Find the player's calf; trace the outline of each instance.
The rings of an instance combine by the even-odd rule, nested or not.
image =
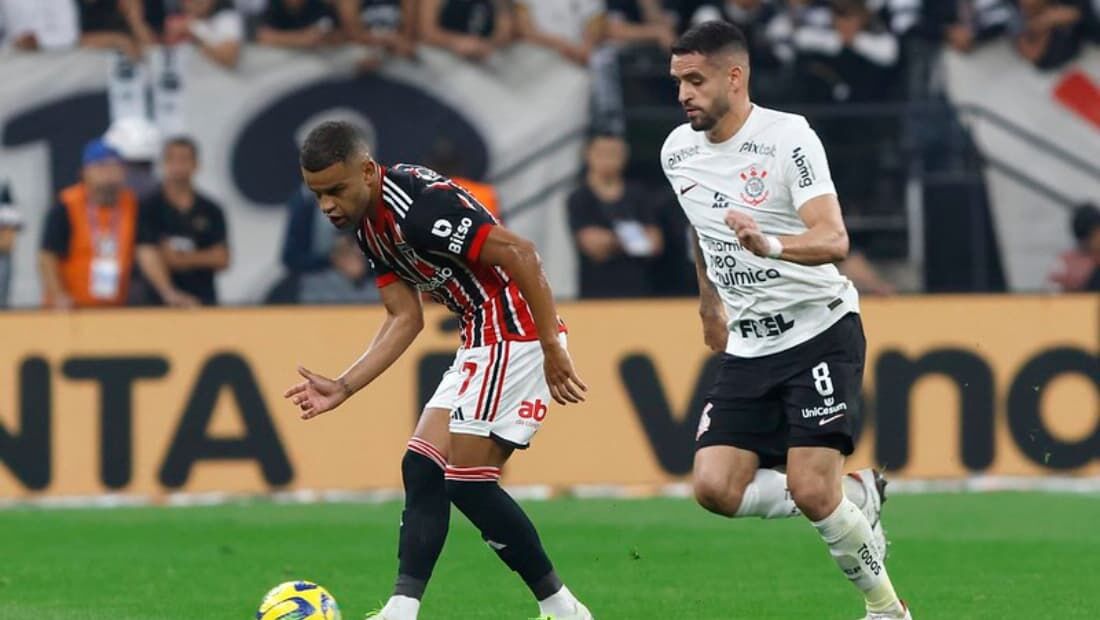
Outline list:
[[[521,577],[538,602],[541,614],[554,618],[590,618],[585,609],[560,580],[543,548],[536,529],[522,509],[499,485],[500,467],[456,467],[452,466],[447,468],[446,483],[451,500],[481,532],[483,538],[505,564]]]
[[[904,611],[887,573],[884,557],[875,542],[871,526],[861,509],[841,492],[841,470],[844,457],[834,449],[817,447],[800,447],[790,449],[788,481],[793,498],[805,515],[811,520],[829,549],[830,554],[843,574],[862,592],[868,612],[903,615]]]
[[[417,436],[409,440],[401,465],[405,496],[405,503],[400,526],[398,555],[399,567],[393,594],[382,609],[373,617],[388,620],[415,620],[426,587],[445,542],[449,526],[450,504],[444,478],[446,463],[444,456],[433,444]]]

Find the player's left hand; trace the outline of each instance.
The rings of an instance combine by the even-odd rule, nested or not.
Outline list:
[[[586,384],[580,379],[575,370],[570,355],[563,345],[555,343],[543,347],[544,357],[544,371],[546,380],[552,396],[558,404],[579,403],[585,400],[584,394],[587,390]]]
[[[727,211],[725,218],[726,225],[735,232],[741,245],[747,250],[760,257],[768,257],[769,247],[766,235],[762,233],[754,219],[749,215],[732,209]]]
[[[347,399],[349,394],[345,384],[310,371],[299,365],[298,372],[305,380],[288,389],[284,393],[284,398],[288,399],[302,411],[300,418],[307,420],[337,407]]]

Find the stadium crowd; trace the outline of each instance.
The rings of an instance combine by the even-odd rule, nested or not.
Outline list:
[[[223,207],[195,188],[191,180],[200,162],[200,150],[171,110],[183,79],[150,79],[144,65],[163,50],[187,45],[227,71],[234,71],[250,43],[313,52],[337,45],[363,47],[362,71],[373,71],[391,58],[416,59],[419,46],[433,46],[477,64],[517,41],[543,47],[592,72],[592,135],[585,152],[585,169],[567,205],[579,258],[581,297],[691,294],[692,285],[682,227],[672,195],[656,197],[629,177],[628,98],[623,94],[624,68],[665,55],[679,32],[700,21],[720,19],[737,23],[748,35],[754,63],[756,99],[765,105],[861,103],[905,100],[920,95],[927,81],[918,73],[930,50],[946,46],[965,54],[994,39],[1010,38],[1021,59],[1043,70],[1064,66],[1088,43],[1100,41],[1100,0],[487,0],[0,0],[0,46],[28,53],[83,47],[115,50],[118,87],[153,91],[156,114],[113,107],[110,131],[84,149],[81,183],[64,191],[48,215],[40,245],[40,268],[45,304],[54,308],[159,303],[181,306],[216,303],[215,274],[228,266],[230,258]],[[371,302],[378,297],[354,240],[337,235],[317,213],[311,196],[303,190],[288,199],[291,227],[281,257],[289,275],[270,292],[269,302]],[[1051,279],[1066,290],[1100,287],[1097,208],[1085,206],[1076,213],[1072,230],[1081,243]],[[845,154],[845,138],[853,135],[851,121],[839,120],[819,127],[835,159],[845,161],[833,173],[854,204],[874,195],[874,188],[860,186],[871,175],[859,174],[861,154]],[[0,185],[0,308],[6,303],[11,248],[22,224],[12,193]],[[889,294],[895,289],[857,252],[844,268],[865,293]],[[492,188],[463,180],[495,206]],[[436,153],[436,167],[447,167],[448,153]],[[140,95],[117,101],[145,101]]]

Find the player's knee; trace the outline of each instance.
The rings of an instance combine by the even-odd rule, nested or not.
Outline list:
[[[740,505],[742,496],[742,490],[735,487],[726,477],[702,475],[694,477],[693,486],[695,499],[699,505],[711,512],[725,516],[731,517],[735,515]]]
[[[487,479],[473,480],[456,475],[452,472],[447,475],[445,482],[447,494],[451,502],[462,511],[472,503],[485,500],[486,494],[493,495],[493,487],[496,487],[496,480]]]
[[[826,478],[813,474],[796,475],[789,472],[787,482],[792,499],[801,512],[812,520],[821,520],[830,514],[835,508],[840,499],[838,491],[834,490],[834,485]]]
[[[423,489],[437,488],[443,485],[444,471],[437,462],[426,456],[412,450],[407,450],[401,462],[401,467],[403,483],[407,493]]]

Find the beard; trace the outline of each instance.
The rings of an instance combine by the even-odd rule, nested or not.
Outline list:
[[[721,118],[724,117],[730,108],[730,104],[728,100],[722,99],[716,99],[709,110],[699,109],[699,113],[694,118],[689,120],[690,125],[694,131],[708,131],[715,127]]]
[[[103,205],[113,205],[117,202],[122,189],[121,184],[110,183],[95,186],[90,188],[89,193],[93,201]]]
[[[688,121],[692,129],[696,131],[707,131],[711,129],[716,125],[717,121],[714,117],[704,112],[701,112],[696,116]]]

